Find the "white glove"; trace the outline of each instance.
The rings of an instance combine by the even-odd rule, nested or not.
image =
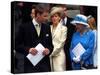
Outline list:
[[[73,60],[75,63],[81,62],[80,61],[80,56],[76,56],[78,57],[74,57]]]

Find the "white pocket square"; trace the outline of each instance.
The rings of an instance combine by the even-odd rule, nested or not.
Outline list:
[[[46,37],[50,36],[48,35],[50,34],[46,34]]]

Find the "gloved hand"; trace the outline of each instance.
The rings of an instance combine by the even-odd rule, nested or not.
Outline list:
[[[80,56],[76,56],[78,57],[73,57],[73,61],[76,63],[79,63],[80,61]]]

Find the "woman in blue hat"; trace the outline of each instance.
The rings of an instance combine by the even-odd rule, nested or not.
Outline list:
[[[93,54],[92,56],[93,52],[92,54],[94,45],[94,37],[95,39],[94,34],[89,28],[89,26],[87,22],[87,17],[81,14],[77,14],[79,15],[76,15],[74,19],[71,23],[76,26],[76,31],[73,36],[71,43],[70,52],[71,57],[72,67],[74,70],[79,70],[83,67],[82,66],[88,69],[91,69],[93,66]]]

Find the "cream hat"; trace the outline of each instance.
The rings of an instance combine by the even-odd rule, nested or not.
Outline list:
[[[50,17],[55,14],[58,13],[60,13],[62,16],[62,11],[64,10],[60,7],[53,7],[51,10]]]

